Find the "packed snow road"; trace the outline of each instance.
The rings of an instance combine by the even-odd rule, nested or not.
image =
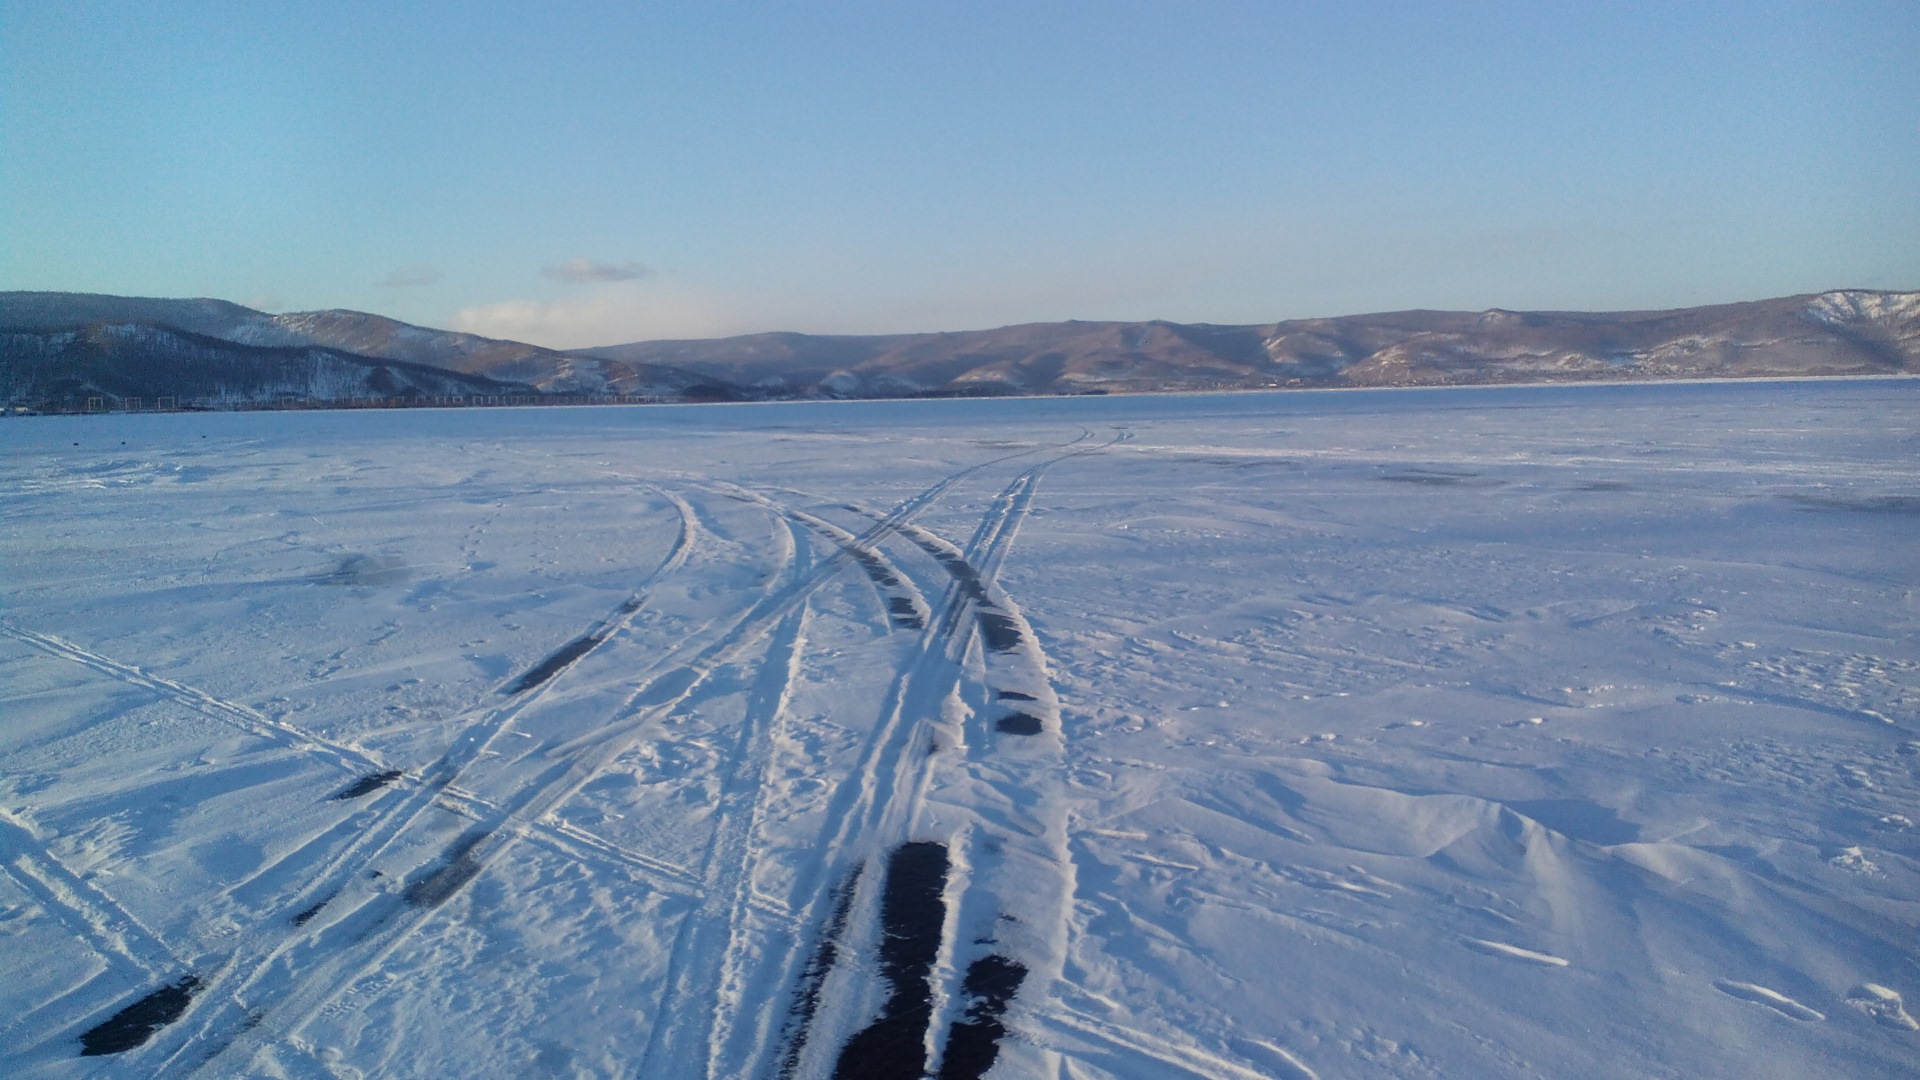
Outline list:
[[[858,1077],[1907,1076],[1920,1067],[1919,994],[1920,612],[1915,609],[1920,382],[1863,382],[521,411],[38,418],[0,422],[0,995],[0,1063],[10,1075]]]

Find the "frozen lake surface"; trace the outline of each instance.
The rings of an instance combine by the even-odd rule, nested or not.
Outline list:
[[[51,417],[0,423],[0,1070],[14,1076],[1163,1078],[1908,1077],[1920,1072],[1920,474],[1920,380],[1171,397],[573,409]]]

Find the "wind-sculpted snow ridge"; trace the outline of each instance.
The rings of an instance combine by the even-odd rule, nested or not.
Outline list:
[[[1920,888],[1920,661],[1909,538],[1920,383],[1893,380],[1725,385],[515,412],[47,417],[5,423],[0,486],[9,555],[0,590],[0,1074],[39,1077],[582,1075],[824,1080],[838,1076],[1173,1078],[1910,1076],[1920,1047],[1910,940]],[[1863,296],[1824,298],[1848,326],[1883,318]]]

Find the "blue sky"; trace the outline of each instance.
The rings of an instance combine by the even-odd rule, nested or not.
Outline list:
[[[347,307],[558,346],[785,329],[843,333],[956,329],[1065,318],[1246,322],[1413,307],[1606,309],[1681,306],[1841,287],[1920,288],[1920,6],[1910,0],[1640,4],[1171,2],[429,3],[0,1],[0,287],[229,298],[278,310]]]

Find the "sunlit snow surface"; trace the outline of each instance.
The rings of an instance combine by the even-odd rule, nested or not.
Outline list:
[[[965,977],[987,956],[1028,970],[1004,1012],[990,1077],[1898,1077],[1920,1071],[1920,610],[1920,383],[1895,381],[969,402],[36,418],[0,423],[0,1072],[32,1076],[758,1076],[886,1075],[840,1053],[895,997],[879,947],[889,853],[908,841],[948,845],[922,1054],[929,1074],[966,1075],[949,1035],[985,1016]],[[81,1058],[82,1036],[145,996],[191,978],[192,1003],[133,1050]]]

